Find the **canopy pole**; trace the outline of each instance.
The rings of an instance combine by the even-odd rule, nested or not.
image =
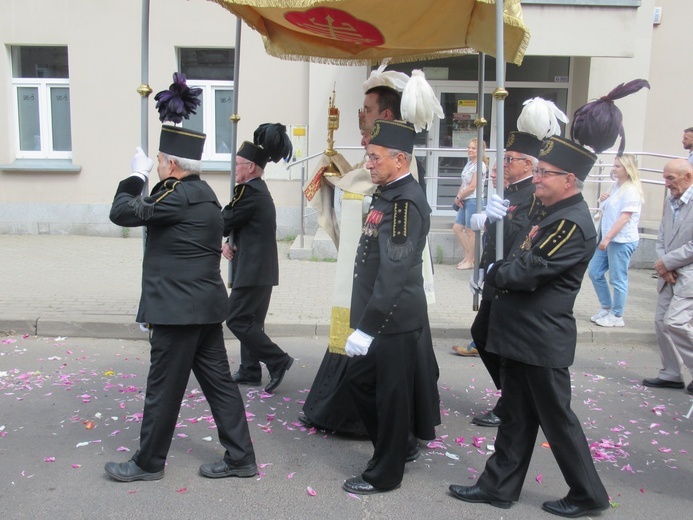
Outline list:
[[[234,55],[234,73],[233,77],[234,83],[234,93],[232,101],[232,114],[230,117],[232,124],[230,137],[231,149],[230,174],[230,194],[229,201],[233,201],[233,196],[235,185],[236,153],[237,149],[237,138],[238,132],[237,125],[240,120],[238,113],[239,77],[240,61],[241,37],[241,18],[237,16]],[[231,288],[232,277],[233,271],[232,266],[232,262],[228,261],[228,277],[227,286]],[[233,233],[231,232],[229,236],[229,245],[233,248]]]
[[[477,129],[477,167],[476,202],[477,212],[481,212],[484,186],[483,177],[483,144],[484,128],[487,122],[484,117],[485,113],[485,102],[484,98],[485,82],[485,53],[478,53],[478,116],[475,122]],[[481,230],[475,231],[475,245],[474,256],[475,260],[473,268],[473,279],[478,282],[481,254]],[[478,312],[479,306],[479,295],[476,291],[473,296],[473,310]]]
[[[140,138],[140,145],[145,155],[149,156],[148,129],[148,98],[152,91],[151,87],[148,84],[149,60],[149,24],[150,4],[150,0],[143,0],[142,5],[141,28],[141,83],[137,90],[141,97]],[[148,179],[145,179],[142,194],[146,196],[149,192],[148,185]],[[146,227],[143,227],[143,249],[146,242]]]
[[[497,193],[503,200],[504,192],[504,173],[503,169],[504,145],[504,100],[509,95],[505,87],[505,64],[504,51],[503,12],[504,2],[499,0],[496,4],[496,78],[497,86],[492,95],[496,101],[496,141]],[[503,220],[497,221],[496,232],[496,260],[502,259],[504,255],[503,226]]]

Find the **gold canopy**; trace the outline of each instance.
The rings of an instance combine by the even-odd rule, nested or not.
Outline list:
[[[411,61],[478,52],[496,56],[496,23],[495,0],[210,0],[220,5],[243,20],[262,35],[267,53],[283,59],[324,62],[339,64],[379,64],[383,58],[390,57],[393,62]],[[505,61],[520,65],[531,35],[523,22],[520,0],[504,0],[504,47]]]

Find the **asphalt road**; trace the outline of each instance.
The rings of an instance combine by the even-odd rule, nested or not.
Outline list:
[[[435,345],[441,370],[440,387],[443,421],[436,441],[422,448],[422,457],[408,465],[402,488],[388,493],[360,498],[340,490],[343,480],[359,473],[372,453],[369,441],[302,429],[296,420],[328,342],[325,337],[275,338],[297,361],[274,396],[264,397],[255,389],[244,388],[251,431],[261,472],[256,478],[208,480],[198,475],[199,465],[222,457],[207,404],[193,379],[189,383],[163,481],[122,483],[111,481],[102,470],[107,461],[126,461],[137,448],[148,360],[148,342],[130,340],[9,336],[0,338],[0,502],[5,519],[239,518],[244,519],[386,519],[415,518],[448,519],[521,519],[554,518],[540,509],[542,502],[563,497],[568,490],[549,450],[539,438],[521,499],[508,510],[460,502],[447,494],[449,483],[473,485],[491,451],[495,430],[476,427],[469,420],[496,401],[490,380],[478,358],[462,358],[448,354],[448,343]],[[690,516],[693,475],[693,420],[685,417],[693,401],[684,391],[646,389],[638,384],[644,376],[655,376],[659,362],[655,347],[635,344],[580,345],[574,370],[574,409],[582,421],[601,475],[614,505],[600,516],[613,519],[684,518]],[[226,342],[235,367],[238,345],[235,340]]]

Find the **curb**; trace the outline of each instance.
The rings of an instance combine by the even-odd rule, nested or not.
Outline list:
[[[147,334],[141,331],[137,323],[89,322],[53,320],[42,320],[38,318],[33,320],[0,320],[0,334],[27,334],[45,337],[87,337],[105,339],[118,339],[147,340]],[[623,343],[630,342],[640,344],[646,343],[657,345],[655,330],[641,329],[617,328],[581,329],[578,324],[577,342],[593,344],[618,342]],[[270,337],[304,337],[329,335],[329,325],[320,323],[266,323],[266,331]],[[459,343],[461,337],[471,341],[469,327],[449,327],[438,324],[430,326],[434,340]],[[236,337],[224,325],[224,338],[231,341]]]

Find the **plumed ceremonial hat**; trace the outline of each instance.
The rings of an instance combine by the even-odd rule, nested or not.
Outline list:
[[[579,144],[559,136],[552,136],[544,140],[538,159],[551,164],[567,172],[573,173],[579,179],[584,181],[597,159],[597,155],[593,153]]]
[[[567,124],[568,118],[553,102],[539,97],[526,100],[523,104],[523,109],[517,121],[518,131],[510,132],[506,145],[506,150],[514,151],[538,158],[542,145],[543,139],[560,134],[560,128],[559,121]]]
[[[237,156],[242,157],[264,169],[268,161],[265,152],[262,147],[248,141],[241,142],[241,144],[237,152]]]
[[[615,105],[614,101],[634,93],[643,88],[650,88],[649,81],[642,79],[637,79],[629,82],[620,84],[605,96],[590,102],[577,109],[573,116],[570,132],[571,138],[584,146],[588,146],[597,153],[601,153],[614,145],[617,137],[621,136],[617,157],[625,151],[625,132],[622,122],[622,114],[619,108]]]
[[[188,88],[184,74],[176,72],[173,76],[173,81],[168,90],[163,90],[156,94],[155,98],[160,121],[178,124],[182,123],[182,119],[189,119],[190,114],[196,114],[196,107],[201,104],[199,97],[202,91],[198,88]],[[163,125],[161,130],[159,150],[166,154],[189,159],[200,160],[202,156],[206,135],[200,132],[181,127],[169,125]]]
[[[271,124],[267,123],[261,125],[254,131],[253,142],[245,141],[241,144],[236,155],[242,157],[254,163],[260,168],[264,169],[268,161],[277,163],[282,159],[289,160],[293,152],[293,147],[290,139],[286,132],[286,127],[280,123]]]
[[[203,152],[206,136],[204,133],[198,132],[180,127],[176,127],[169,125],[162,125],[160,137],[159,151],[171,155],[187,159],[200,160]]]
[[[415,129],[413,124],[405,121],[398,121],[376,120],[374,126],[371,136],[370,144],[376,145],[409,153],[413,153],[415,134]]]
[[[506,151],[513,151],[537,158],[542,145],[542,141],[530,133],[518,131],[510,131],[505,147]]]

